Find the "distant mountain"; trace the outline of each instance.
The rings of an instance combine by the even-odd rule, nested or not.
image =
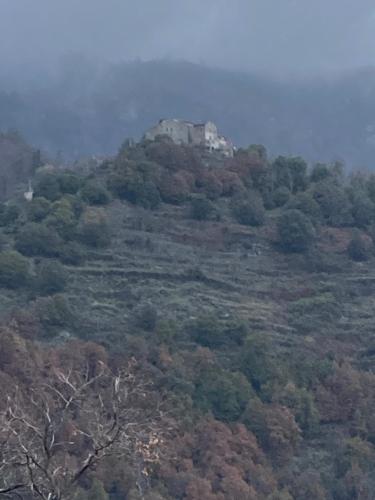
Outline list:
[[[89,154],[107,154],[115,152],[125,137],[139,138],[147,128],[163,117],[177,117],[195,121],[214,120],[224,134],[230,136],[239,146],[262,142],[273,154],[300,154],[312,161],[342,159],[352,166],[372,167],[375,156],[375,70],[365,70],[328,80],[280,81],[181,62],[139,62],[115,65],[99,70],[93,66],[82,64],[65,68],[58,79],[40,78],[40,87],[16,92],[0,91],[0,129],[19,129],[30,142],[51,152],[62,151],[65,157],[73,158]]]

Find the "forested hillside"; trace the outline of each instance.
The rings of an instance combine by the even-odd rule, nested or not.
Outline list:
[[[375,462],[375,399],[373,310],[374,300],[375,176],[356,173],[345,177],[341,163],[308,165],[302,158],[280,156],[271,161],[263,145],[240,149],[233,159],[224,159],[189,147],[177,146],[162,136],[157,142],[124,143],[117,155],[92,168],[61,169],[52,166],[35,168],[33,202],[16,195],[0,206],[1,243],[0,262],[0,390],[0,497],[17,498],[128,500],[321,500],[373,499]]]
[[[265,144],[271,154],[299,154],[312,161],[331,161],[344,158],[348,165],[372,168],[375,148],[374,70],[359,71],[331,78],[296,81],[291,79],[283,82],[270,78],[238,73],[185,63],[171,62],[130,63],[104,66],[100,68],[82,58],[72,57],[62,68],[58,76],[50,77],[46,74],[25,75],[8,85],[11,91],[0,87],[0,130],[14,128],[21,131],[32,144],[55,154],[61,152],[68,159],[91,154],[113,154],[124,137],[140,138],[146,129],[164,117],[182,118],[197,121],[214,120],[224,134],[232,138],[237,146],[245,146],[251,142]]]

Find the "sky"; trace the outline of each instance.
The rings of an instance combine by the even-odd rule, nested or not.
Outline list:
[[[81,53],[88,57],[104,61],[168,59],[179,59],[232,69],[282,75],[336,72],[375,64],[375,2],[371,0],[80,0],[0,0],[0,70],[4,75],[13,68],[52,67],[67,53]]]

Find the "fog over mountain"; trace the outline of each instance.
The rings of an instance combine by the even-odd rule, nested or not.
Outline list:
[[[343,158],[349,165],[372,167],[375,150],[375,74],[372,69],[375,44],[375,7],[371,1],[324,0],[215,0],[180,2],[169,0],[87,0],[58,2],[49,0],[1,0],[0,7],[0,129],[17,129],[36,146],[54,153],[61,151],[67,159],[89,154],[112,154],[125,137],[140,138],[145,129],[162,117],[177,117],[195,120],[215,120],[223,133],[232,137],[236,144],[263,143],[274,154],[302,154],[311,161]]]

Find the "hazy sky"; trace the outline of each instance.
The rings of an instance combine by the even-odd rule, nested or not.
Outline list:
[[[260,70],[280,74],[336,71],[375,63],[375,2],[371,0],[0,0],[0,62],[3,73],[13,66],[20,67],[55,63],[64,53],[75,51],[106,60],[123,60],[165,58],[178,58],[213,65],[244,70]]]

